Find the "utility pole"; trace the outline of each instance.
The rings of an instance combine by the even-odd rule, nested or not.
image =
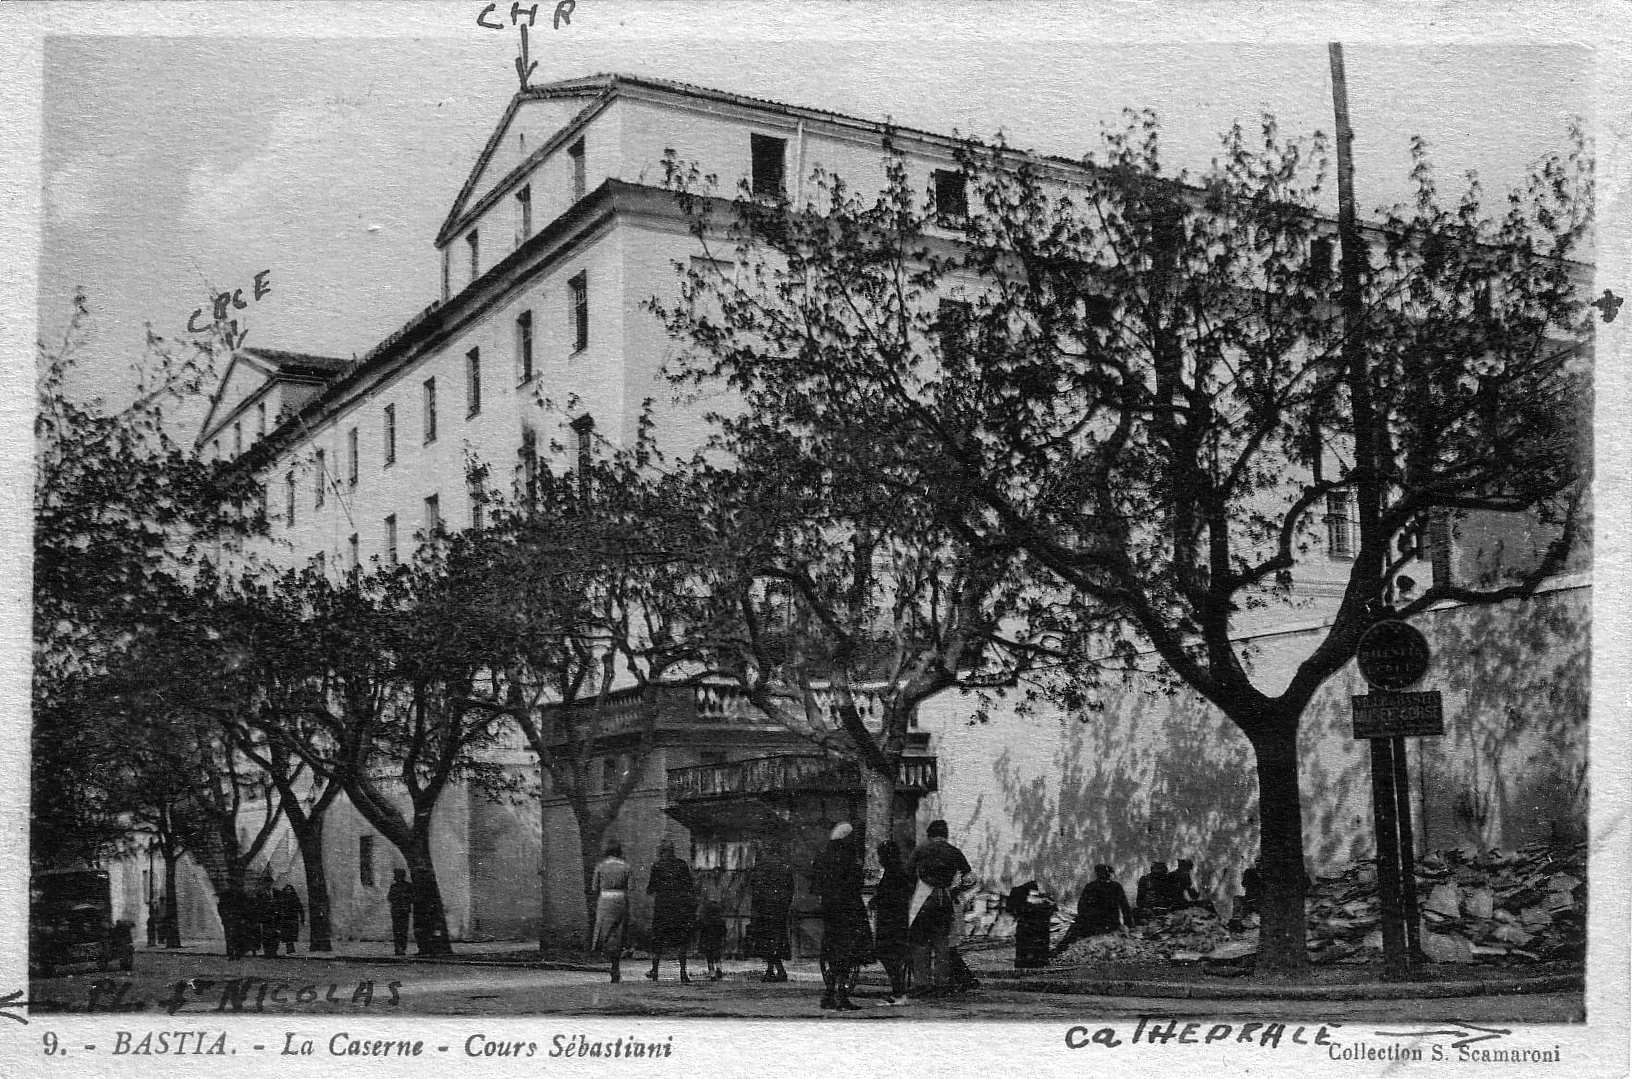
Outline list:
[[[1350,400],[1355,459],[1359,472],[1356,493],[1362,533],[1356,569],[1380,581],[1385,571],[1388,537],[1380,531],[1383,452],[1373,398],[1365,332],[1364,273],[1368,260],[1354,202],[1352,144],[1342,44],[1332,41],[1329,50],[1336,129],[1338,196],[1338,231],[1341,254],[1342,351]],[[1373,794],[1377,878],[1381,908],[1385,979],[1409,979],[1419,947],[1409,778],[1404,737],[1369,737]],[[1359,656],[1363,673],[1365,656]]]

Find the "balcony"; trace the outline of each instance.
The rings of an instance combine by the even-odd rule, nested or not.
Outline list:
[[[772,726],[775,722],[754,706],[740,688],[722,683],[685,686],[658,686],[652,692],[657,713],[655,719],[659,729],[690,728],[700,726]],[[576,703],[561,711],[571,716],[571,726],[578,731],[591,724],[595,736],[609,736],[641,729],[647,717],[640,688],[630,687]],[[883,707],[878,695],[859,690],[853,695],[864,724],[870,731],[882,728]],[[826,711],[831,722],[837,725],[837,693],[821,688],[814,693],[817,706]],[[802,715],[804,708],[788,696],[787,706]],[[556,738],[562,737],[558,723]]]
[[[807,754],[762,757],[733,762],[670,769],[667,774],[667,794],[669,805],[700,800],[808,793],[844,793],[862,790],[861,768],[855,762],[829,756]],[[897,791],[920,794],[937,790],[937,762],[934,756],[909,756],[898,762]]]

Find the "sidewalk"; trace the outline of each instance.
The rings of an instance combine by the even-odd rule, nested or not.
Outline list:
[[[1201,968],[1166,964],[1160,968],[1130,969],[1130,965],[1104,964],[1092,967],[1015,970],[1011,950],[975,947],[964,953],[974,973],[990,989],[1014,992],[1091,996],[1187,999],[1341,1001],[1419,999],[1584,991],[1584,974],[1579,971],[1529,971],[1430,965],[1415,982],[1383,982],[1364,969],[1354,969],[1351,980],[1341,980],[1348,972],[1321,967],[1311,983],[1289,984],[1249,978],[1223,978],[1205,973]],[[603,973],[605,962],[539,958],[537,941],[455,942],[455,955],[442,957],[396,956],[389,941],[341,941],[332,952],[314,953],[303,949],[279,959],[332,962],[405,963],[500,967]],[[727,981],[758,981],[764,965],[757,960],[729,959],[721,964]],[[791,982],[819,984],[821,977],[816,959],[797,959],[785,963]],[[184,940],[180,954],[224,956],[224,945],[219,939]],[[861,984],[872,986],[888,985],[876,963],[863,970]],[[625,976],[638,978],[649,959],[637,956],[624,961]],[[689,960],[693,978],[700,980],[705,963],[699,958]],[[675,977],[674,960],[664,960],[663,977]],[[137,947],[138,955],[166,950]]]

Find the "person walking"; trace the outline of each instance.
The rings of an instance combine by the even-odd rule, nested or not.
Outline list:
[[[246,916],[247,897],[239,886],[229,885],[218,898],[218,913],[222,924],[227,958],[232,961],[242,958],[244,954],[244,931],[243,922]]]
[[[964,854],[949,842],[949,829],[945,820],[935,820],[927,827],[925,841],[914,849],[906,867],[907,875],[915,881],[915,890],[909,912],[909,943],[912,954],[913,995],[932,995],[946,991],[952,984],[951,942],[954,929],[956,900],[972,870]]]
[[[269,882],[262,884],[257,894],[255,903],[259,940],[252,942],[251,952],[255,951],[257,945],[267,958],[276,958],[279,953],[279,915],[277,899]]]
[[[850,978],[871,949],[866,911],[862,895],[863,874],[862,859],[849,822],[840,822],[832,830],[829,841],[812,866],[812,889],[820,896],[823,933],[821,951],[824,985],[820,1008],[845,1011],[859,1009],[849,998]]]
[[[1079,899],[1075,921],[1051,954],[1058,956],[1077,940],[1115,932],[1124,925],[1132,927],[1135,915],[1128,901],[1123,886],[1114,879],[1114,871],[1110,865],[1100,864],[1094,867],[1094,879],[1085,886]]]
[[[883,874],[876,887],[872,903],[875,924],[874,937],[876,955],[885,969],[890,981],[890,995],[884,1004],[893,1006],[908,1004],[907,990],[909,969],[908,915],[915,886],[913,880],[907,874],[899,846],[893,839],[878,844],[876,851]]]
[[[405,955],[413,906],[413,889],[405,869],[397,868],[394,872],[394,879],[386,894],[392,927],[394,954],[400,956]]]
[[[306,906],[300,902],[300,895],[293,884],[286,884],[278,890],[277,901],[278,940],[282,942],[285,950],[291,955],[295,955],[295,942],[299,940],[301,924],[306,921]]]
[[[675,953],[678,958],[681,984],[690,984],[686,954],[694,928],[697,896],[689,866],[677,857],[672,842],[664,841],[659,848],[659,857],[652,869],[648,880],[647,893],[654,898],[652,922],[652,966],[645,976],[650,980],[658,980],[660,960],[665,951]]]
[[[795,890],[794,875],[780,842],[772,841],[759,848],[748,878],[752,909],[748,935],[750,954],[765,961],[764,982],[784,982],[789,979],[783,961],[790,957],[789,914]]]
[[[621,959],[626,941],[629,912],[628,890],[630,879],[630,867],[623,858],[621,845],[610,841],[604,848],[602,860],[595,869],[592,886],[597,896],[595,918],[592,934],[592,951],[605,955],[611,963],[610,978],[612,983],[621,982]]]
[[[698,918],[698,945],[706,961],[709,981],[718,981],[724,977],[720,966],[727,928],[724,916],[724,907],[718,899],[708,899],[702,905]]]

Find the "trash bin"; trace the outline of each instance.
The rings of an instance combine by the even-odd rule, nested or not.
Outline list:
[[[1008,911],[1015,920],[1015,968],[1021,969],[1047,966],[1050,949],[1050,932],[1056,905],[1039,887],[1034,880],[1011,890],[1007,903]]]

